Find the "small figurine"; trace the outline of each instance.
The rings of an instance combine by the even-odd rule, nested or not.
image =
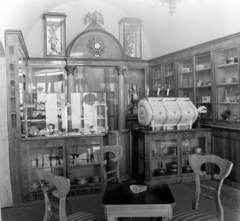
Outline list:
[[[49,134],[52,135],[54,134],[54,130],[55,126],[54,124],[48,124],[48,126]]]
[[[183,79],[183,88],[189,87],[189,84],[187,76],[185,75]]]

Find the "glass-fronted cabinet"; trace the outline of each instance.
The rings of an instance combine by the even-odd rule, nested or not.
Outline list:
[[[194,86],[194,78],[193,61],[193,57],[189,58],[188,58],[180,60],[177,62],[178,68],[178,97],[189,97],[193,103],[195,103]]]
[[[196,79],[195,77],[196,83],[196,105],[197,107],[201,106],[205,106],[207,108],[207,112],[206,114],[202,114],[201,119],[212,120],[213,115],[212,114],[212,106],[213,108],[212,101],[213,103],[212,97],[213,99],[212,92],[212,80],[213,82],[212,75],[211,58],[211,54],[209,53],[205,53],[207,54],[202,54],[195,57],[195,67]]]
[[[170,64],[164,64],[163,67],[164,86],[165,92],[165,97],[172,97],[176,96],[175,93],[175,79],[174,68],[174,64],[172,63],[168,63]]]
[[[151,83],[152,87],[151,92],[152,90],[152,95],[150,96],[155,97],[163,97],[163,87],[164,89],[163,75],[162,66],[160,65],[158,66],[156,66],[152,68],[152,81]]]
[[[174,67],[173,63],[168,63],[170,64],[167,64],[156,66],[152,68],[152,75],[151,79],[152,81],[151,83],[152,87],[151,89],[152,97],[174,97],[175,95],[175,82]]]
[[[234,47],[229,47],[225,48],[215,51],[215,57],[216,71],[215,75],[216,89],[216,122],[240,122],[239,109],[239,46]]]

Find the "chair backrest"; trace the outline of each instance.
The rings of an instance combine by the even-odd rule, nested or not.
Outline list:
[[[51,220],[50,219],[51,216],[56,218],[60,220],[61,221],[67,221],[66,214],[66,196],[68,193],[70,189],[70,180],[64,177],[54,175],[51,173],[41,169],[36,169],[36,173],[41,186],[42,191],[44,195],[45,207],[45,213],[43,221]],[[52,192],[52,195],[59,199],[59,205],[55,202],[50,202],[48,194]],[[53,208],[55,208],[56,209],[58,213],[54,213]]]
[[[224,180],[229,174],[230,173],[233,166],[233,163],[227,160],[214,155],[205,155],[191,154],[193,155],[189,155],[189,163],[195,174],[196,182],[196,191],[195,196],[192,202],[192,209],[198,209],[201,192],[200,176],[206,174],[206,172],[201,170],[201,166],[206,163],[211,163],[217,165],[219,168],[219,172],[218,174],[214,174],[214,179],[219,182],[216,188],[216,189],[210,187],[210,189],[214,191],[214,194],[212,194],[209,197],[205,195],[205,197],[212,199],[214,198],[215,200],[217,210],[217,214],[218,220],[224,221],[224,211],[221,202],[220,196],[222,185]]]
[[[121,159],[123,151],[123,147],[120,145],[116,145],[110,146],[112,145],[106,145],[108,146],[104,146],[97,150],[93,153],[95,161],[101,164],[102,171],[103,175],[102,176],[104,180],[103,181],[103,190],[102,192],[104,193],[108,182],[115,179],[120,183],[121,183],[120,169],[119,164],[119,160]],[[110,168],[110,170],[108,172],[106,167],[108,162],[105,158],[104,160],[104,154],[106,154],[107,153],[112,153],[114,154],[114,158],[108,159],[110,160],[115,163],[116,163],[116,167],[114,168]],[[115,176],[112,176],[112,174],[115,174]],[[111,177],[108,176],[111,175]]]

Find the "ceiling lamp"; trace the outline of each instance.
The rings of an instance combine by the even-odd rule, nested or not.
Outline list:
[[[177,3],[179,3],[179,5],[180,5],[182,1],[184,1],[187,5],[189,1],[190,0],[154,0],[150,0],[152,4],[153,7],[156,7],[161,1],[162,3],[163,7],[165,3],[168,3],[169,9],[170,14],[173,15],[175,11]],[[139,2],[144,3],[148,1],[149,0],[139,0]],[[201,2],[204,0],[199,0],[197,1]]]

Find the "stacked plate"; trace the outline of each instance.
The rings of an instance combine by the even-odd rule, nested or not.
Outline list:
[[[169,162],[171,163],[167,163],[167,173],[170,174],[177,174],[177,162]]]
[[[76,177],[75,179],[77,184],[83,185],[87,183],[89,179],[88,177]]]

